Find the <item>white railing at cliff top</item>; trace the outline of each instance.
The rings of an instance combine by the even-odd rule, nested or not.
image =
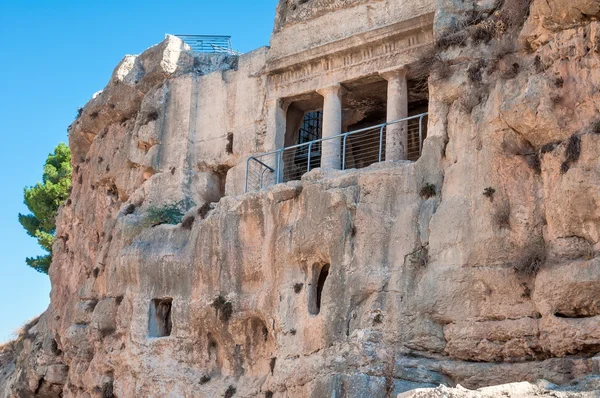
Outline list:
[[[241,53],[232,48],[231,40],[231,36],[207,35],[174,35],[189,45],[194,52],[203,53],[218,53],[232,55],[241,55]]]

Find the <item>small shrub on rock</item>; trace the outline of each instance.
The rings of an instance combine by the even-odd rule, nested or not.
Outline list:
[[[109,382],[104,383],[102,390],[102,397],[105,398],[113,398],[114,396],[114,389],[113,382],[111,381],[107,381]]]
[[[130,203],[125,207],[123,211],[123,215],[129,215],[134,213],[136,208],[136,206],[135,205]]]
[[[167,205],[160,207],[152,207],[148,208],[147,213],[145,219],[145,224],[153,227],[159,225],[166,224],[170,224],[175,225],[181,222],[184,215],[180,209],[181,207],[181,202],[175,204]]]
[[[304,284],[302,283],[296,283],[293,288],[295,293],[298,294],[302,291]]]
[[[379,313],[378,313],[374,316],[373,321],[373,325],[380,324],[383,322],[383,314]]]
[[[574,134],[569,139],[566,150],[565,156],[565,160],[561,166],[561,174],[565,173],[569,170],[572,165],[578,161],[581,154],[581,141],[580,137]]]
[[[561,95],[557,93],[554,93],[550,95],[550,99],[554,105],[558,105],[562,102],[563,98],[562,95]]]
[[[483,195],[489,199],[492,203],[494,199],[494,195],[496,191],[494,188],[490,187],[489,187],[485,189]]]
[[[523,276],[535,276],[544,264],[546,260],[546,256],[545,243],[541,240],[526,248],[520,259],[515,263],[514,268],[516,273]]]
[[[207,375],[203,375],[200,379],[199,383],[202,385],[203,385],[207,383],[211,380],[211,377]]]
[[[496,14],[500,21],[508,28],[517,28],[523,25],[529,14],[530,5],[532,0],[505,0],[503,5],[501,9]]]
[[[592,122],[591,128],[591,132],[594,134],[600,134],[600,120],[598,120],[593,123]]]
[[[414,76],[414,90],[420,92],[426,92],[428,89],[428,81],[430,77],[436,81],[442,81],[451,76],[452,72],[451,66],[449,61],[445,60],[439,55],[438,50],[434,47],[433,47],[428,51],[418,60],[411,67],[411,75]]]
[[[226,302],[226,299],[221,295],[218,296],[218,297],[214,299],[212,304],[210,305],[217,310],[217,311],[221,309]]]
[[[221,311],[220,316],[221,321],[226,322],[227,322],[231,319],[233,312],[233,306],[231,302],[226,302],[223,307]]]
[[[467,70],[468,77],[471,82],[478,83],[482,82],[483,78],[483,70],[485,66],[485,61],[481,60],[476,63],[471,65]]]
[[[510,229],[510,220],[511,210],[510,206],[508,202],[504,202],[497,207],[494,212],[493,217],[494,224],[500,229]]]
[[[536,151],[536,153],[525,155],[525,160],[528,166],[537,174],[541,174],[542,170],[541,166],[541,162],[539,154]]]
[[[210,204],[206,203],[204,203],[198,210],[198,215],[202,218],[200,219],[205,219],[210,211],[211,211],[211,207]]]
[[[556,141],[555,142],[551,142],[547,144],[544,145],[540,150],[541,153],[543,154],[552,152],[560,143],[561,142]]]
[[[436,196],[436,189],[435,185],[431,184],[427,184],[421,188],[420,193],[421,198],[426,199],[428,199]]]
[[[213,302],[211,305],[216,311],[218,315],[220,320],[224,322],[228,322],[233,314],[233,307],[232,303],[228,301],[220,294]]]
[[[189,215],[182,220],[182,228],[186,230],[191,230],[193,226],[195,219],[196,218],[192,215]]]
[[[231,385],[230,385],[226,391],[225,392],[224,396],[225,398],[229,398],[233,397],[236,393],[237,391],[235,387]]]
[[[426,267],[429,259],[428,249],[427,245],[422,246],[413,252],[408,255],[409,260],[412,265],[419,268],[423,268]]]
[[[456,32],[451,31],[447,31],[441,35],[438,39],[435,44],[435,48],[439,51],[444,51],[456,46],[462,47],[466,46],[468,37],[466,32],[462,31]]]
[[[149,113],[148,113],[145,120],[144,124],[147,124],[151,122],[151,121],[155,121],[159,118],[159,114],[157,111],[153,111]]]
[[[484,22],[477,25],[472,29],[470,35],[472,40],[474,44],[478,44],[482,43],[486,44],[490,42],[494,37],[494,26],[492,23],[488,23]]]
[[[554,79],[554,86],[557,88],[563,88],[564,84],[564,79],[561,77],[559,76]]]

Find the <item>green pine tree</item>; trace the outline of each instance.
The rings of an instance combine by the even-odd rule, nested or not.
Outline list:
[[[55,221],[58,209],[66,200],[70,193],[72,169],[71,164],[71,155],[69,147],[61,142],[48,157],[45,164],[42,181],[34,186],[24,189],[24,202],[32,214],[19,214],[19,221],[29,235],[37,239],[40,246],[49,254],[26,259],[27,264],[38,271],[47,274],[52,261],[52,246],[54,242],[56,226]]]

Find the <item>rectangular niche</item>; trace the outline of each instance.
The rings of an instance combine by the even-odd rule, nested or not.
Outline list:
[[[171,314],[172,306],[172,298],[162,298],[160,299],[154,299],[151,301],[149,314],[148,333],[149,337],[154,338],[158,338],[170,336],[172,328]]]
[[[308,298],[308,310],[311,315],[318,315],[321,310],[321,306],[323,291],[329,272],[330,268],[330,264],[315,264],[313,266],[312,281],[309,285]]]

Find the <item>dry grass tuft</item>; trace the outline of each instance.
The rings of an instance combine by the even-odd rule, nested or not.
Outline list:
[[[21,327],[12,333],[16,336],[17,336],[17,340],[26,339],[31,337],[30,330],[35,326],[36,326],[40,319],[40,315],[31,319],[21,326]]]
[[[237,391],[235,387],[231,385],[230,385],[226,391],[225,390],[224,396],[225,398],[229,398],[233,397],[236,393]]]
[[[546,250],[544,241],[540,240],[527,247],[524,249],[520,259],[514,264],[514,269],[517,274],[524,276],[535,276],[545,263],[546,261]]]
[[[544,145],[544,146],[541,147],[540,152],[543,154],[552,152],[559,144],[560,146],[560,141],[555,141]]]
[[[420,191],[420,195],[422,199],[428,199],[436,196],[436,186],[429,183],[422,187]]]
[[[211,377],[207,375],[202,375],[199,382],[201,386],[211,381]]]
[[[560,76],[553,78],[553,83],[556,88],[563,88],[564,84],[564,79]]]
[[[598,121],[593,122],[591,126],[591,133],[596,134],[600,134],[600,120],[596,120]]]
[[[491,21],[485,21],[474,26],[470,30],[470,37],[474,45],[482,44],[488,44],[496,35],[496,25]]]
[[[505,0],[501,8],[498,12],[498,19],[505,24],[507,29],[516,29],[522,26],[528,17],[532,0]]]
[[[233,314],[233,307],[232,303],[228,301],[221,295],[214,299],[211,305],[216,310],[220,320],[224,322],[228,322],[231,318]]]
[[[298,294],[302,291],[304,284],[302,283],[295,283],[293,287],[294,292],[297,294]]]
[[[536,153],[525,155],[524,157],[527,164],[535,173],[539,175],[542,172],[540,155],[536,151]]]
[[[181,225],[183,229],[187,230],[191,230],[195,221],[195,219],[194,215],[188,215],[188,216],[183,218],[182,223]]]
[[[486,65],[486,63],[484,60],[480,60],[475,63],[471,64],[467,70],[467,74],[470,81],[476,83],[481,83],[483,79],[483,71]]]
[[[373,319],[373,323],[374,325],[378,324],[382,324],[383,322],[383,314],[379,313],[377,313]]]
[[[460,30],[451,30],[445,32],[440,35],[435,43],[435,48],[438,52],[442,52],[447,50],[453,47],[466,47],[468,40],[468,36],[466,31]]]
[[[411,74],[414,76],[414,80],[419,87],[420,91],[427,89],[428,79],[431,76],[438,81],[444,80],[451,76],[452,72],[450,63],[442,58],[437,52],[436,48],[432,48],[422,56],[411,68]]]
[[[511,225],[510,222],[511,208],[509,202],[505,201],[497,206],[493,214],[492,218],[494,223],[498,229],[510,229]]]
[[[427,266],[429,260],[428,245],[425,245],[418,248],[413,252],[407,255],[410,264],[418,268],[423,268]]]

